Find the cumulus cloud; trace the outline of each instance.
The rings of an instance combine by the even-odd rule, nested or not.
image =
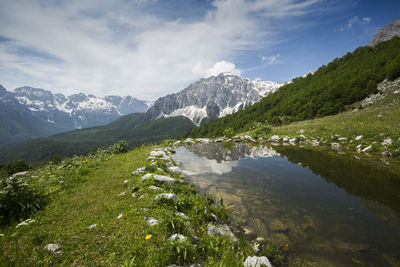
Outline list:
[[[118,0],[78,1],[5,0],[0,2],[0,82],[9,89],[26,84],[57,92],[69,94],[81,91],[98,95],[116,94],[121,95],[130,95],[144,99],[154,99],[160,96],[183,89],[189,82],[202,77],[228,71],[237,74],[241,74],[233,62],[240,51],[259,49],[277,40],[279,31],[276,25],[289,28],[297,24],[296,19],[313,11],[313,7],[319,0],[289,1],[245,0],[215,0],[210,8],[204,11],[202,15],[190,20],[153,12],[151,7],[158,2],[141,0],[131,1]]]

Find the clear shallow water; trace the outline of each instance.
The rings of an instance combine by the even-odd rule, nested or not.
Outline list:
[[[229,149],[225,149],[223,144],[196,144],[178,149],[173,158],[182,164],[183,172],[202,190],[224,199],[224,203],[233,203],[233,222],[244,229],[246,238],[251,240],[259,236],[273,239],[281,245],[289,244],[290,263],[294,265],[317,266],[400,266],[400,176],[389,172],[387,168],[382,167],[334,153],[330,154],[291,147],[250,147],[245,144],[236,144]]]

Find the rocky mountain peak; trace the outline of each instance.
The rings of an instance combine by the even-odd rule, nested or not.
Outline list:
[[[378,32],[370,41],[369,44],[369,46],[374,46],[381,42],[389,40],[396,36],[400,36],[400,19],[397,19],[397,20],[389,24],[380,30]]]

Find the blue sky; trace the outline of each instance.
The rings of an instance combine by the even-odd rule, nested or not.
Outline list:
[[[0,0],[0,83],[10,90],[20,86],[27,85],[69,95],[80,91],[100,96],[113,94],[120,95],[131,95],[141,99],[154,100],[161,96],[179,91],[197,79],[224,72],[231,72],[253,80],[287,81],[313,70],[367,43],[379,29],[400,17],[400,1],[344,0],[227,0],[204,1],[184,0],[177,1],[162,0],[108,0],[86,1]]]

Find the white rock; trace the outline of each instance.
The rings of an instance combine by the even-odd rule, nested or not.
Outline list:
[[[272,267],[271,263],[270,262],[267,257],[263,256],[259,257],[255,256],[251,257],[252,256],[248,256],[245,261],[244,263],[244,267],[262,267],[260,266]]]
[[[288,142],[289,141],[289,137],[285,136],[287,137],[283,137],[282,141],[284,142]]]
[[[337,139],[340,141],[345,141],[349,140],[345,137],[341,137]]]
[[[126,192],[123,192],[117,195],[119,196],[117,197],[121,197],[126,195]]]
[[[305,131],[306,130],[302,129],[298,131],[298,133],[303,134]]]
[[[175,214],[180,217],[185,218],[183,219],[188,219],[188,215],[187,217],[184,213],[180,212],[176,212]]]
[[[58,244],[50,243],[51,244],[47,244],[44,248],[49,251],[54,253],[61,254],[60,247]]]
[[[168,200],[172,200],[172,201],[176,202],[178,199],[177,195],[173,193],[162,193],[158,195],[157,195],[155,199],[158,200],[164,199]]]
[[[290,144],[291,143],[293,143],[297,142],[297,138],[296,137],[294,138],[289,139]]]
[[[151,151],[150,154],[150,156],[155,157],[163,157],[167,156],[165,152],[163,151]]]
[[[135,198],[136,197],[136,193],[134,193],[136,192],[132,193],[132,197]]]
[[[299,136],[299,137],[304,140],[308,139],[307,138],[306,136],[302,135]]]
[[[136,171],[132,172],[132,175],[143,173],[146,171],[146,167],[143,167],[136,169]]]
[[[370,146],[367,147],[363,149],[362,148],[362,152],[366,152],[372,148],[371,144]]]
[[[4,234],[0,234],[0,237],[4,237],[5,235]]]
[[[172,178],[167,176],[161,175],[145,174],[147,175],[142,176],[142,182],[146,181],[147,180],[152,178],[153,177],[155,181],[162,183],[174,184],[176,182],[175,179]]]
[[[117,218],[117,219],[121,219],[123,216],[122,212]]]
[[[149,189],[154,190],[156,190],[161,191],[162,189],[156,186],[149,186]]]
[[[174,234],[168,238],[168,240],[173,241],[173,240],[184,241],[186,240],[186,237],[180,234]]]
[[[185,141],[185,143],[188,143],[193,144],[194,142],[195,141],[191,138],[187,138]]]
[[[172,145],[177,146],[181,145],[181,141],[177,140],[179,141],[177,141]]]
[[[181,168],[180,168],[176,166],[171,166],[173,167],[169,167],[169,171],[173,173],[179,174],[183,173],[182,172]]]
[[[390,137],[386,137],[382,143],[380,144],[384,146],[388,145],[392,145],[392,139]]]
[[[152,217],[148,217],[150,218],[146,218],[147,223],[149,226],[153,226],[158,224],[159,223],[158,220]]]
[[[35,222],[35,220],[29,219],[26,220],[20,223],[15,227],[16,229],[22,226],[28,226],[30,224]]]
[[[209,143],[210,141],[210,139],[204,138],[198,138],[195,140],[201,143]]]
[[[18,176],[24,176],[28,174],[28,171],[24,171],[22,172],[18,172],[12,175],[10,178],[14,178]]]
[[[128,180],[124,180],[124,184],[127,184],[129,181]]]
[[[278,135],[275,135],[271,136],[271,141],[275,142],[279,142],[280,141],[280,137]]]
[[[91,225],[87,228],[92,229],[97,227],[97,224],[93,224]]]
[[[223,142],[224,139],[220,138],[221,139],[216,139],[215,141],[216,143],[220,143]]]
[[[356,136],[355,140],[357,141],[361,140],[363,136],[361,135],[357,136]]]
[[[336,150],[340,150],[341,149],[341,145],[338,143],[332,143],[331,146],[332,149]]]

